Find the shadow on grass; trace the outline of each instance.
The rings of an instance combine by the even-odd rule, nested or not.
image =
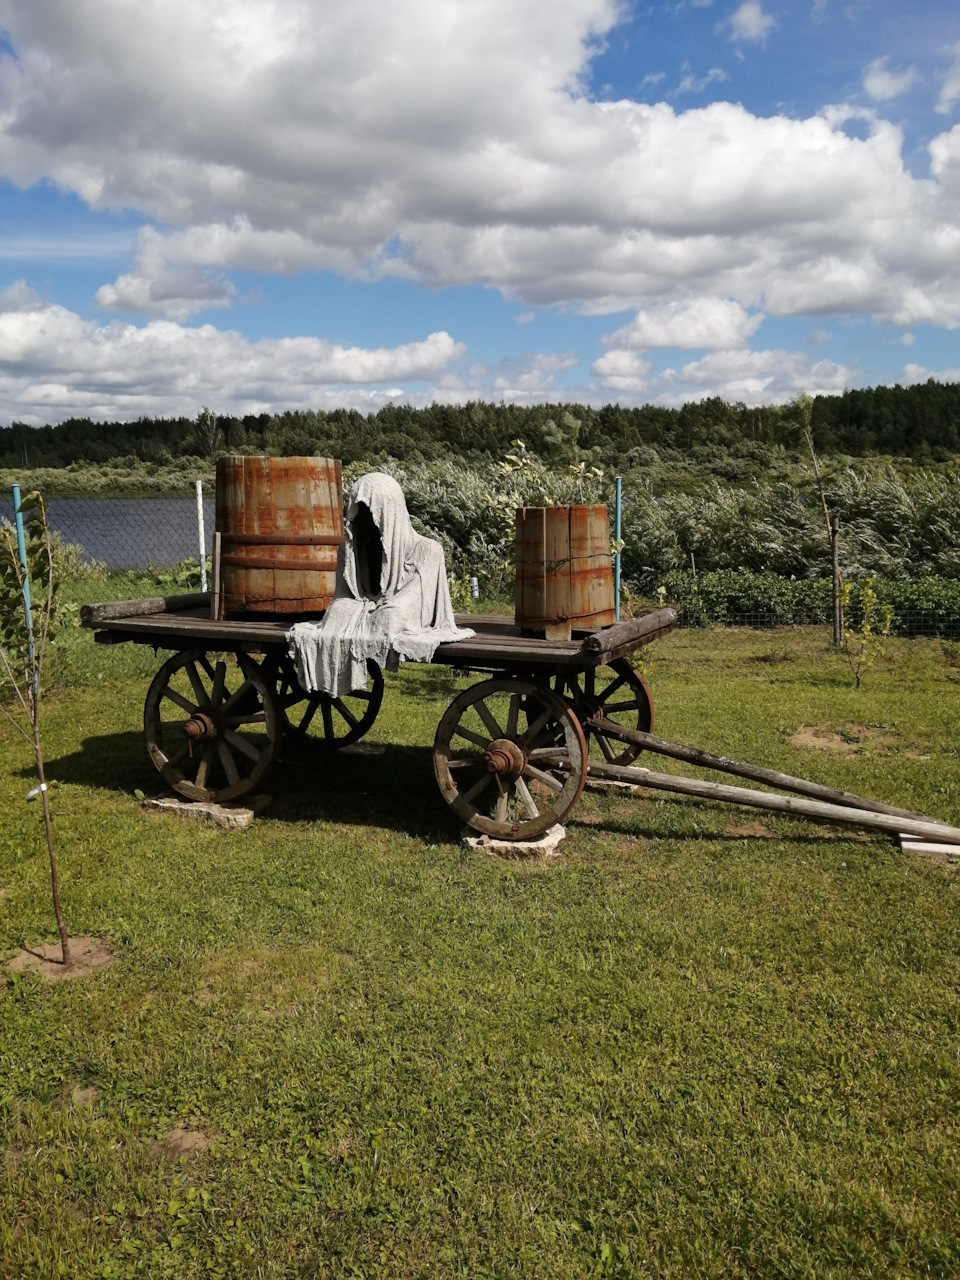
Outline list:
[[[442,799],[434,778],[430,747],[384,745],[380,754],[356,755],[285,745],[276,763],[256,791],[274,797],[269,818],[287,822],[317,821],[381,827],[430,842],[450,841],[460,828]],[[131,731],[84,738],[79,750],[47,762],[47,777],[52,781],[92,788],[105,788],[130,797],[138,788],[148,796],[168,793],[168,789],[150,763],[141,733]],[[32,769],[23,768],[20,775],[33,777]]]

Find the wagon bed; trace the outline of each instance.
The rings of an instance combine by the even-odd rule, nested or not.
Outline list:
[[[638,755],[638,748],[597,729],[600,716],[615,727],[649,733],[654,718],[645,683],[628,660],[629,653],[674,629],[677,614],[665,607],[631,620],[559,640],[524,633],[511,616],[457,614],[457,624],[476,630],[472,638],[439,645],[431,662],[491,676],[457,695],[440,720],[434,744],[434,772],[443,797],[461,820],[481,833],[508,839],[536,838],[560,820],[580,798],[592,749],[599,760],[626,766]],[[367,688],[339,697],[301,690],[285,636],[297,618],[270,615],[212,619],[208,594],[85,605],[80,616],[99,644],[136,643],[176,651],[160,668],[146,696],[143,725],[149,754],[167,784],[190,800],[234,800],[257,786],[277,757],[283,737],[321,748],[339,748],[356,742],[374,723],[383,695],[383,673],[370,661]]]

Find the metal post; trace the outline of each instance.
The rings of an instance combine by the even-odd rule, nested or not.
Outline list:
[[[622,478],[618,475],[615,479],[615,515],[614,520],[615,528],[614,537],[617,548],[614,558],[614,581],[615,603],[615,615],[616,621],[620,621],[620,591],[621,569],[621,558],[619,545],[621,540],[622,483]]]
[[[20,511],[21,499],[19,484],[12,484],[12,493],[19,560],[23,581],[22,592],[23,596],[28,649],[31,670],[34,677],[34,684],[36,693],[35,650],[34,642],[31,595],[30,590],[23,519]]]
[[[201,586],[201,592],[207,592],[206,558],[205,549],[205,536],[202,483],[200,479],[196,479],[196,486],[197,518],[199,547],[199,559]]]

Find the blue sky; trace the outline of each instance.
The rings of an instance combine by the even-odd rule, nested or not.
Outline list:
[[[356,0],[350,5],[300,0],[0,0],[0,422],[197,412],[203,404],[228,412],[478,398],[672,404],[713,394],[757,404],[781,401],[798,392],[960,376],[960,16],[956,4],[823,0],[614,4],[614,0]]]

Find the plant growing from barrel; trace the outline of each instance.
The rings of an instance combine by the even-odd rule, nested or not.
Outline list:
[[[855,686],[859,690],[867,670],[885,656],[885,647],[894,617],[893,607],[888,604],[880,604],[871,578],[866,578],[856,592],[849,581],[843,581],[841,589],[844,653],[855,679]],[[859,615],[857,624],[853,627],[850,622],[851,611]]]
[[[53,542],[47,520],[45,505],[40,494],[32,491],[21,500],[17,512],[22,520],[22,544],[16,527],[5,522],[0,529],[0,663],[4,684],[10,683],[12,696],[7,704],[0,701],[0,709],[33,749],[39,785],[27,797],[39,794],[42,805],[51,876],[53,903],[61,944],[62,964],[70,965],[69,937],[60,908],[57,868],[40,733],[40,712],[45,662],[57,620],[59,601]],[[38,597],[34,602],[30,587],[37,589]]]

